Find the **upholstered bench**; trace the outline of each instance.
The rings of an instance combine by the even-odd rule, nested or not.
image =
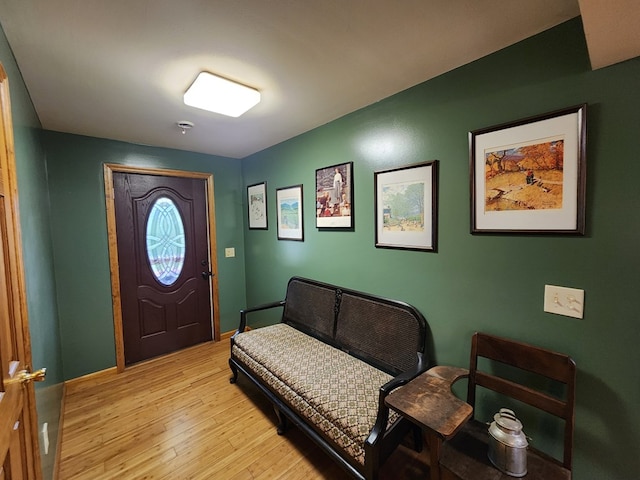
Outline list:
[[[413,427],[408,422],[389,410],[383,401],[387,394],[426,370],[431,365],[425,354],[426,321],[419,312],[407,304],[306,279],[295,277],[288,282],[286,300],[243,310],[239,329],[232,338],[230,364],[233,374],[231,381],[235,383],[239,370],[247,375],[272,401],[279,420],[278,433],[285,433],[288,418],[306,433],[356,478],[376,479],[380,466]],[[278,324],[246,331],[247,313],[283,306],[282,321]]]

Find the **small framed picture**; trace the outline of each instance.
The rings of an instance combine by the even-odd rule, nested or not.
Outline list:
[[[303,185],[298,185],[278,189],[276,191],[277,219],[277,234],[279,240],[289,240],[304,241],[303,214]]]
[[[266,182],[255,184],[247,187],[247,197],[248,211],[249,229],[268,229],[267,203],[266,188]]]
[[[513,122],[470,132],[471,208],[471,233],[552,234],[564,234],[585,235],[586,145],[586,104],[573,107]]]
[[[426,162],[374,173],[375,208],[376,216],[376,247],[404,249],[435,252],[437,245],[437,184],[438,160]]]
[[[316,170],[316,228],[330,228],[353,229],[353,161],[341,164],[335,165]]]

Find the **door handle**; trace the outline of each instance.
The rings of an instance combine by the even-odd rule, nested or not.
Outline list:
[[[46,374],[46,368],[43,368],[31,373],[29,368],[25,369],[27,370],[23,370],[18,373],[18,377],[19,381],[23,384],[33,381],[40,382],[45,380]]]
[[[201,275],[202,275],[202,278],[206,280],[208,277],[212,277],[213,275],[214,274],[210,271],[203,271]]]

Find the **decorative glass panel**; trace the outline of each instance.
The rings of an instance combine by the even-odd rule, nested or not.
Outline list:
[[[185,244],[185,234],[184,225],[180,213],[172,200],[166,197],[161,197],[153,204],[147,220],[146,239],[147,253],[152,271],[157,280],[164,285],[168,286],[173,284],[179,276],[184,266],[186,249]]]

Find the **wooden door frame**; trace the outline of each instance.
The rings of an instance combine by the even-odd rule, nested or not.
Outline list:
[[[208,173],[163,169],[126,166],[127,165],[104,163],[104,172],[105,194],[107,217],[108,243],[110,267],[116,354],[116,365],[118,374],[125,370],[125,360],[120,285],[115,208],[115,199],[113,177],[114,172],[189,178],[205,180],[207,192],[207,209],[208,225],[209,255],[213,274],[210,288],[211,292],[211,307],[213,311],[213,341],[220,341],[220,322],[218,296],[218,274],[216,247],[215,209],[213,175]]]
[[[26,366],[31,367],[32,362],[31,339],[29,330],[25,272],[19,209],[17,172],[16,163],[8,77],[2,64],[0,64],[0,150],[0,161],[6,172],[7,186],[5,184],[9,206],[7,214],[7,229],[9,248],[14,251],[15,261],[9,261],[7,265],[11,279],[12,297],[17,336],[16,347],[19,358],[23,359]],[[25,404],[23,408],[23,420],[26,436],[24,458],[26,464],[28,477],[32,475],[35,480],[42,480],[42,473],[38,435],[37,416],[34,384],[30,381],[25,387]]]

